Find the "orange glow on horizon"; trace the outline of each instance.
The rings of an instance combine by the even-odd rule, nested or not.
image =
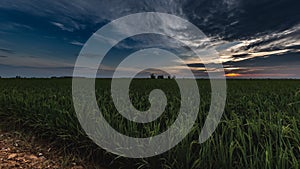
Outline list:
[[[241,74],[235,73],[229,73],[224,75],[227,77],[237,77],[241,76]]]

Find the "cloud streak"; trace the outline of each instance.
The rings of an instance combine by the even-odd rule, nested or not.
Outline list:
[[[13,50],[4,48],[0,48],[0,52],[8,54],[14,54],[15,52]]]

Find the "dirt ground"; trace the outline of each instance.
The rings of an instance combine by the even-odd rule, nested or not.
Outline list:
[[[0,129],[0,169],[59,169],[63,168],[74,169],[83,169],[84,167],[76,163],[76,160],[67,160],[61,155],[54,150],[51,146],[47,145],[44,143],[40,143],[34,140],[34,138],[27,138],[16,132],[12,132],[4,131]]]

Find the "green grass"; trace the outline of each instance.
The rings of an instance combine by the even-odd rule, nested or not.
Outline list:
[[[67,151],[71,151],[108,168],[233,168],[292,168],[299,169],[300,163],[300,80],[228,80],[227,103],[221,122],[212,136],[204,144],[198,144],[198,138],[210,105],[210,84],[208,80],[198,80],[201,98],[200,109],[197,121],[189,135],[179,144],[168,152],[154,157],[142,159],[129,159],[117,156],[107,152],[96,146],[84,133],[77,120],[72,103],[72,96],[71,79],[0,79],[0,119],[2,124],[12,128],[21,128],[25,131],[46,139]],[[99,106],[108,122],[118,131],[127,135],[138,137],[147,137],[158,134],[166,130],[175,121],[180,105],[180,96],[176,83],[171,80],[134,80],[131,85],[130,97],[134,106],[140,110],[147,110],[150,106],[148,99],[150,91],[158,87],[164,90],[168,99],[168,105],[162,116],[155,121],[144,125],[128,121],[117,112],[110,96],[110,80],[101,79],[96,82],[96,92]]]

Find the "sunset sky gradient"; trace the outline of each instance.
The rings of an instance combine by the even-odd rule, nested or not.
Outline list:
[[[234,78],[300,78],[300,0],[263,0],[259,1],[245,0],[181,0],[150,1],[146,0],[136,1],[123,0],[125,1],[101,1],[95,0],[77,1],[61,0],[57,1],[39,0],[0,0],[0,77],[13,77],[17,76],[34,77],[71,76],[76,59],[83,45],[93,33],[109,22],[120,17],[137,12],[162,12],[176,15],[185,19],[194,24],[208,36],[212,46],[218,51],[221,60],[227,77]],[[153,35],[128,38],[120,43],[109,54],[103,65],[106,72],[103,76],[109,76],[113,70],[114,66],[124,57],[140,49],[155,47],[166,49],[175,53],[179,51],[179,55],[183,58],[197,77],[206,77],[206,70],[202,62],[198,61],[187,49],[176,48],[170,39]]]

